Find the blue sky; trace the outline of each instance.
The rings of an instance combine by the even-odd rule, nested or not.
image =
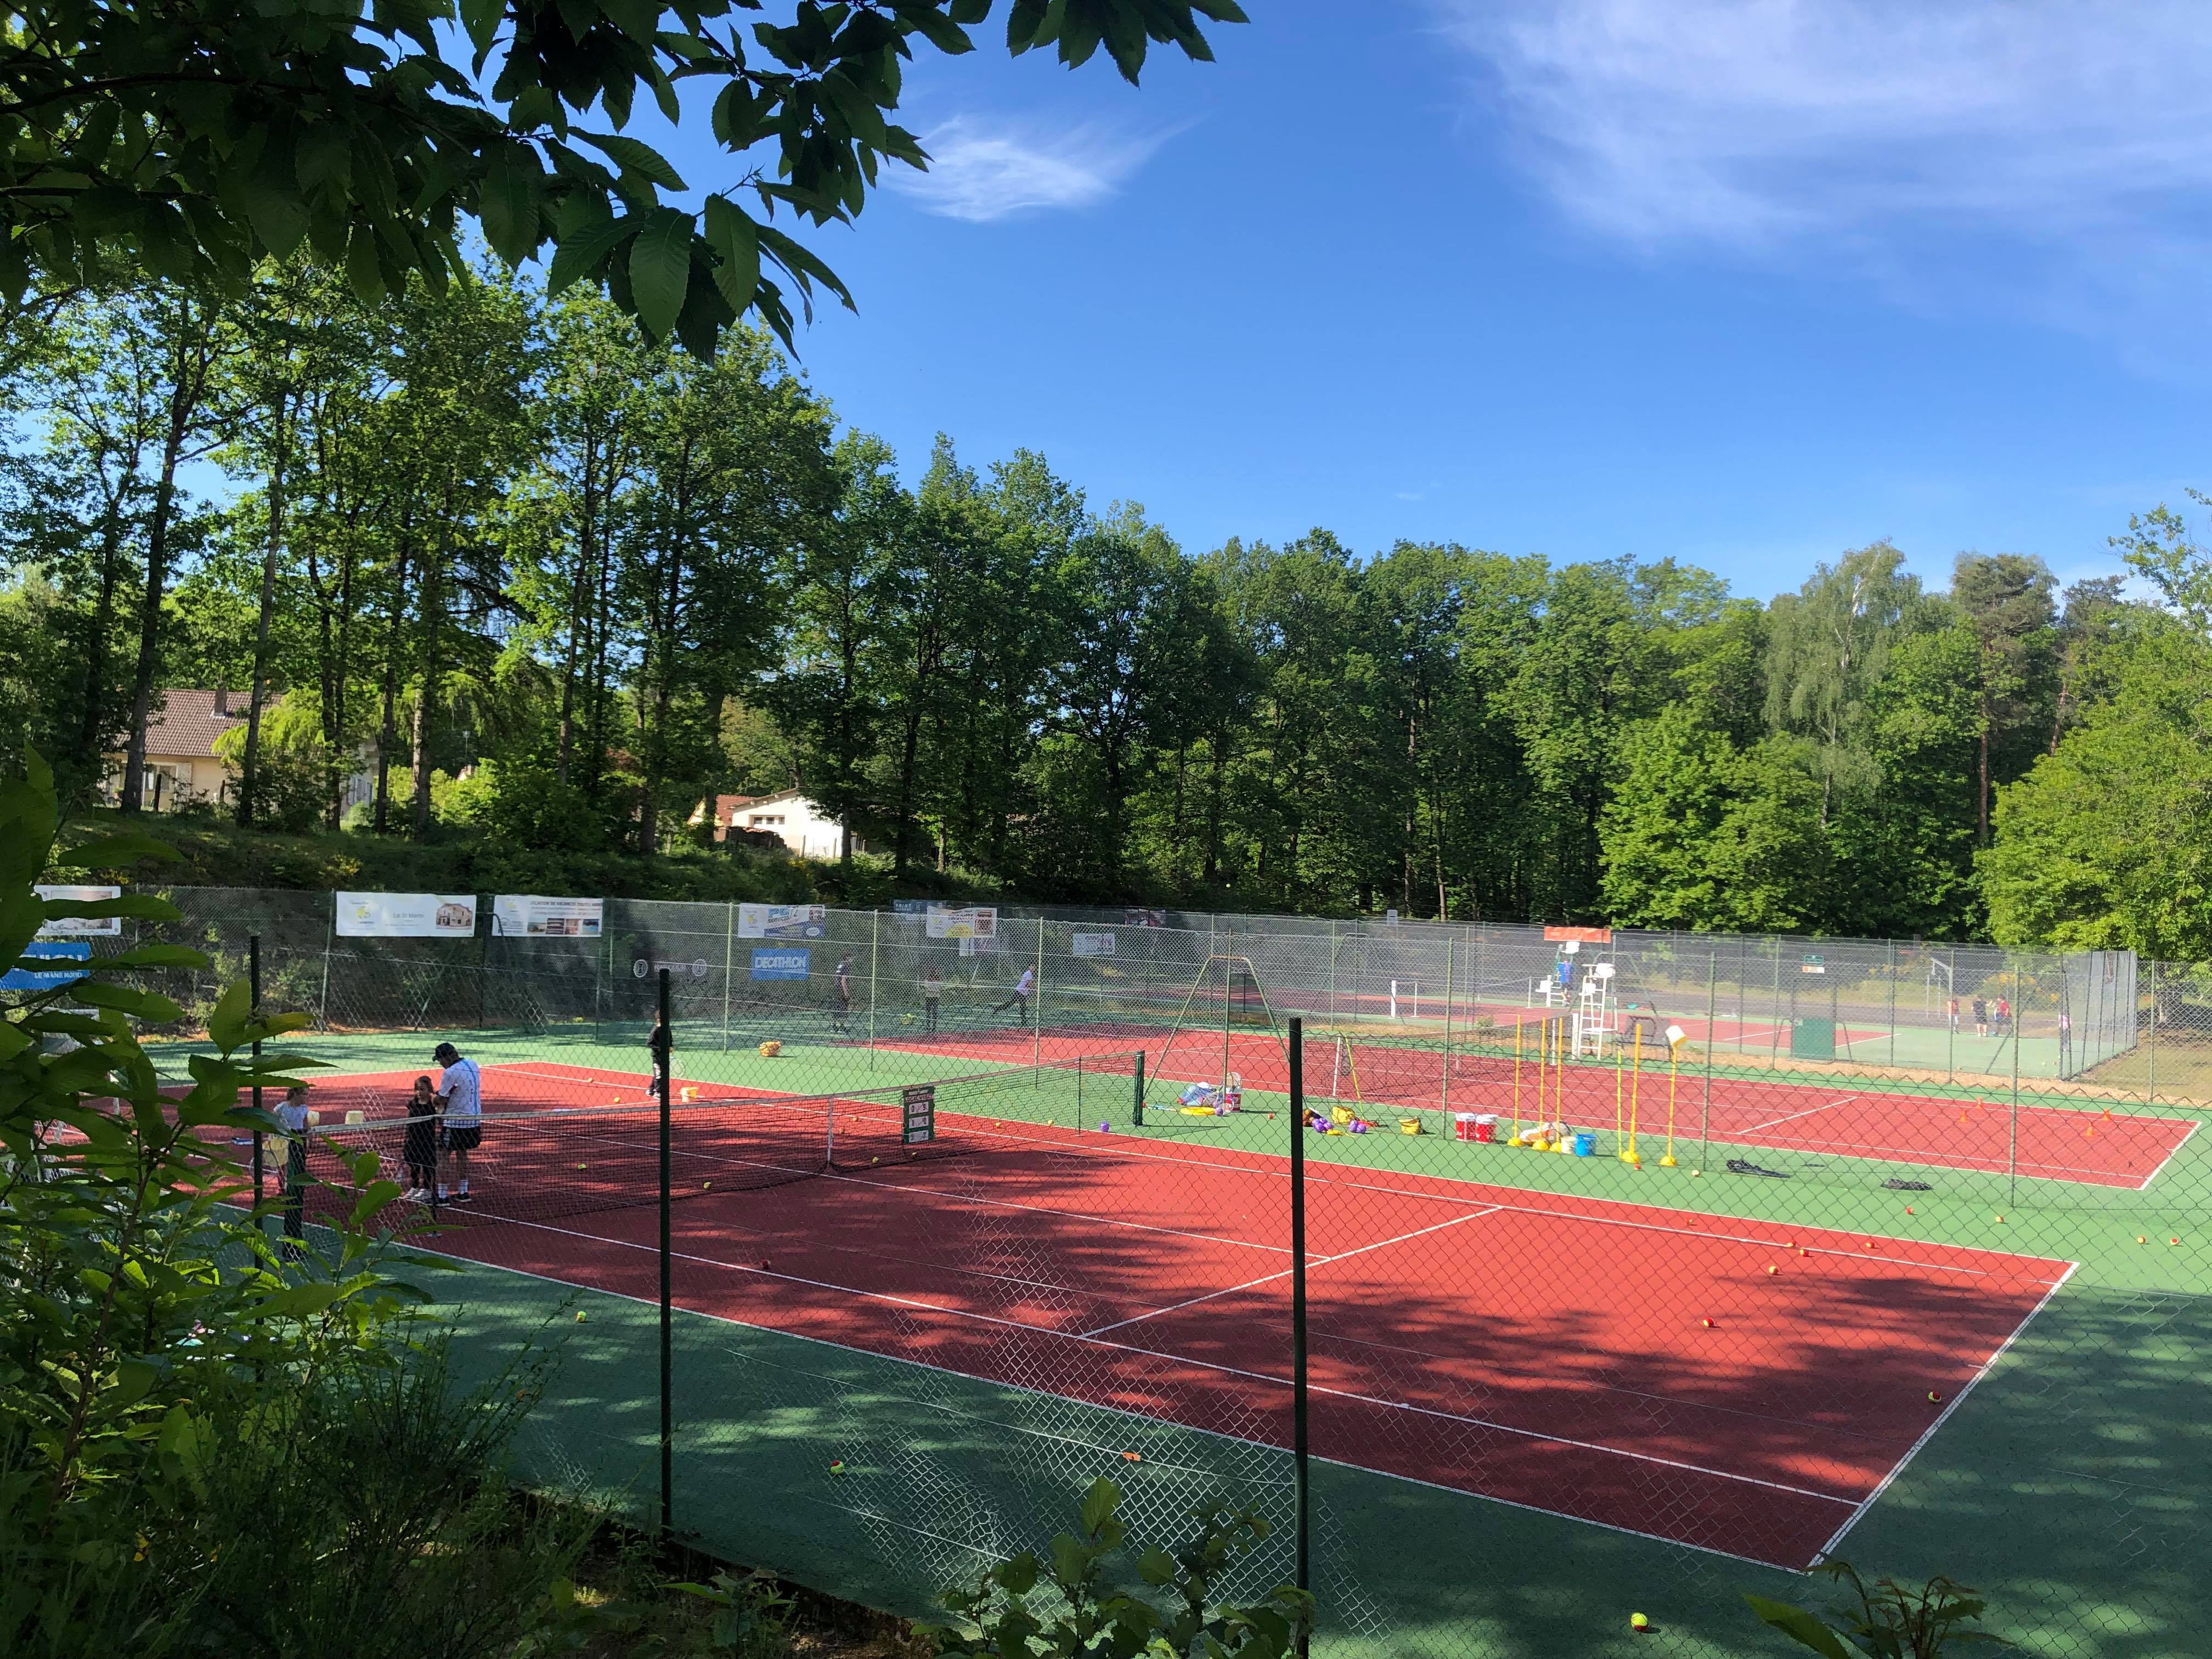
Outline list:
[[[1218,64],[1157,56],[1139,91],[1101,61],[1072,74],[1041,56],[923,59],[909,75],[904,118],[939,158],[929,178],[893,182],[852,228],[815,239],[856,293],[858,316],[830,308],[799,340],[806,372],[850,423],[884,434],[916,471],[940,428],[976,464],[1028,446],[1102,504],[1134,499],[1191,550],[1328,526],[1364,553],[1408,537],[1573,559],[1673,556],[1706,566],[1757,598],[1798,585],[1818,559],[1887,535],[1936,586],[1960,549],[2039,554],[2065,579],[2118,568],[2104,541],[2137,511],[2212,480],[2204,456],[2212,167],[2212,8],[2136,0],[2124,7],[2038,0],[1244,0],[1255,24],[1213,28]],[[730,162],[691,130],[672,149],[693,186],[724,184]]]

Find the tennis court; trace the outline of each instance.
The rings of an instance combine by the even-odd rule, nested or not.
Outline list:
[[[2087,1101],[2068,1105],[1982,1100],[1856,1086],[1856,1080],[1796,1081],[1723,1076],[1711,1081],[1709,1102],[1702,1076],[1686,1075],[1676,1082],[1674,1132],[1680,1141],[1889,1163],[2144,1190],[2200,1127],[2197,1118],[2157,1115]],[[1441,1050],[1351,1040],[1349,1065],[1331,1066],[1332,1040],[1308,1042],[1307,1085],[1314,1093],[1394,1109],[1453,1109],[1611,1130],[1634,1112],[1640,1146],[1651,1157],[1668,1134],[1668,1078],[1662,1054],[1650,1056],[1639,1075],[1610,1063],[1576,1063],[1548,1073],[1540,1094],[1534,1053],[1517,1063],[1510,1054],[1454,1053],[1449,1062]],[[1289,1086],[1284,1046],[1267,1033],[1192,1031],[1170,1045],[1149,1032],[1153,1073],[1164,1082],[1204,1081],[1234,1068],[1249,1090],[1282,1094]],[[934,1051],[979,1060],[1028,1058],[1031,1035],[1016,1030],[943,1039]],[[1042,1038],[1047,1057],[1104,1041],[1137,1041],[1137,1034],[1115,1028]],[[921,1042],[902,1040],[901,1048],[930,1053]]]
[[[1721,1218],[1437,1178],[1335,1168],[1307,1175],[1314,1451],[1345,1464],[1776,1565],[1802,1567],[1831,1547],[2064,1279],[2068,1263],[1955,1246]],[[699,1313],[1269,1444],[1288,1443],[1289,1182],[1284,1158],[958,1114],[941,1115],[932,1161],[870,1156],[807,1181],[771,1150],[791,1139],[770,1108],[751,1130],[717,1116],[713,1136],[685,1151],[674,1222],[675,1301]],[[647,1182],[624,1205],[597,1172],[642,1160],[655,1146],[647,1114],[609,1109],[533,1148],[526,1122],[495,1126],[530,1180],[483,1179],[473,1210],[446,1212],[434,1249],[580,1287],[649,1297],[657,1285],[657,1216]],[[867,1135],[872,1120],[839,1104],[840,1139]],[[548,1192],[574,1164],[581,1192]]]

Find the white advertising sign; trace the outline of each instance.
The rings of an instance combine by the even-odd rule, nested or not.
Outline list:
[[[925,934],[931,939],[981,939],[996,938],[996,913],[994,908],[953,908],[939,907],[930,909],[926,919]]]
[[[494,933],[507,937],[599,938],[603,933],[604,899],[524,895],[499,895],[495,898],[493,910]]]
[[[100,935],[119,936],[123,928],[119,916],[92,919],[56,918],[46,921],[39,931],[40,937]],[[42,900],[92,902],[120,897],[121,888],[114,885],[39,885],[35,890]]]
[[[818,939],[824,935],[827,908],[821,905],[787,905],[742,904],[738,906],[738,936],[749,939]]]
[[[1073,955],[1077,957],[1109,957],[1115,955],[1115,935],[1110,933],[1072,933]]]
[[[471,937],[476,932],[477,899],[475,894],[422,894],[338,891],[335,896],[335,932],[340,937]]]

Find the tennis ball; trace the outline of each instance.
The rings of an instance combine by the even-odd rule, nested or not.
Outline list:
[[[577,1170],[584,1170],[587,1169],[587,1164],[583,1163],[579,1163],[574,1166]]]
[[[585,1313],[579,1311],[575,1316],[575,1322],[586,1322],[586,1316]]]
[[[842,1476],[846,1472],[846,1466],[842,1460],[833,1460],[829,1466],[830,1473],[834,1476]]]
[[[2136,1242],[2140,1244],[2147,1243],[2147,1236],[2137,1236]]]
[[[1714,1328],[1714,1321],[1709,1317],[1701,1319],[1700,1323],[1703,1328],[1710,1329]]]
[[[1771,1276],[1778,1273],[1778,1267],[1770,1263],[1765,1271]]]
[[[1630,1621],[1632,1629],[1640,1632],[1647,1631],[1650,1627],[1650,1621],[1645,1614],[1638,1612],[1632,1613]]]
[[[1934,1390],[1929,1390],[1927,1395],[1928,1400],[1932,1402],[1941,1401],[1942,1397],[1940,1392]]]
[[[711,1190],[712,1184],[711,1181],[707,1181],[702,1182],[702,1191]]]

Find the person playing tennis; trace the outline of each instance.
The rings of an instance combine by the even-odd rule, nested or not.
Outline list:
[[[435,1099],[443,1121],[444,1146],[452,1154],[458,1184],[449,1201],[461,1203],[472,1201],[470,1181],[470,1155],[480,1146],[482,1135],[481,1073],[475,1061],[463,1058],[452,1042],[441,1042],[434,1051],[434,1060],[442,1067]],[[437,1185],[440,1201],[448,1201],[444,1182]]]
[[[432,1079],[426,1073],[414,1079],[412,1097],[408,1105],[402,1152],[406,1175],[406,1188],[402,1196],[405,1200],[427,1203],[436,1178],[437,1139],[441,1125]]]

